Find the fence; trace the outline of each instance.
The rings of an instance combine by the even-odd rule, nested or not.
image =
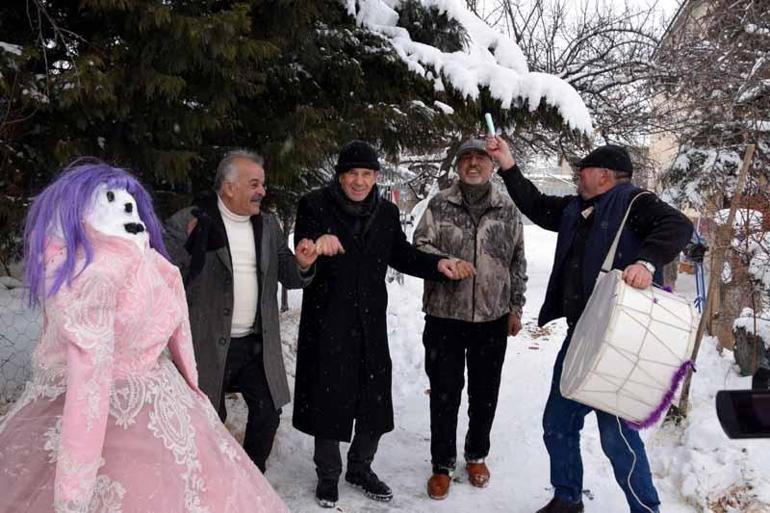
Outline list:
[[[30,377],[30,361],[31,353],[37,341],[41,329],[42,317],[39,309],[32,310],[26,307],[25,302],[26,289],[21,287],[18,281],[4,277],[0,281],[0,414],[19,396],[26,382]]]

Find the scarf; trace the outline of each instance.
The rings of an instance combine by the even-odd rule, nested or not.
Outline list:
[[[484,213],[489,207],[490,201],[491,182],[487,182],[483,184],[469,184],[459,180],[459,186],[462,196],[464,205],[468,210],[475,224],[477,224]]]
[[[327,186],[328,192],[338,208],[343,214],[343,219],[350,228],[354,236],[361,236],[365,235],[378,208],[380,203],[380,198],[377,186],[375,185],[366,198],[359,202],[352,201],[345,193],[336,177]]]

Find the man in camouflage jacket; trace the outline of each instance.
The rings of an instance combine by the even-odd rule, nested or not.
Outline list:
[[[469,424],[464,453],[470,484],[485,488],[490,476],[485,460],[490,448],[490,432],[495,413],[508,335],[516,335],[521,328],[521,316],[527,282],[521,216],[511,199],[489,183],[495,164],[487,152],[483,140],[472,139],[461,144],[455,157],[459,181],[432,198],[414,234],[414,245],[421,250],[451,256],[473,263],[476,269],[475,278],[457,282],[425,282],[423,304],[426,320],[423,337],[426,371],[430,380],[431,450],[433,473],[428,482],[428,495],[436,500],[446,497],[456,461],[456,427],[467,359],[468,380]]]

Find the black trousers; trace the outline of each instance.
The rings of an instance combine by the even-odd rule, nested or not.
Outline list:
[[[756,371],[752,378],[752,389],[757,390],[767,390],[770,386],[770,369],[763,367],[759,367]]]
[[[357,426],[347,456],[348,462],[347,471],[351,473],[365,472],[370,470],[378,445],[381,435],[374,435],[368,432],[359,432]],[[319,480],[338,480],[342,470],[342,463],[339,446],[339,441],[315,437],[314,463],[316,464],[316,470]]]
[[[465,440],[464,457],[469,461],[485,458],[490,451],[490,433],[496,410],[502,370],[507,344],[507,315],[495,321],[475,323],[427,316],[423,337],[425,352],[425,368],[430,381],[431,451],[433,471],[437,473],[450,473],[454,470],[456,461],[456,434],[458,413],[463,388],[466,360],[468,375],[468,404],[469,427]]]
[[[224,422],[227,415],[225,404],[225,392],[240,392],[249,408],[243,448],[263,474],[266,469],[266,463],[272,448],[276,432],[279,426],[281,410],[275,408],[265,376],[261,336],[252,334],[244,337],[232,338],[228,351],[224,376],[223,391],[220,401],[220,416]]]

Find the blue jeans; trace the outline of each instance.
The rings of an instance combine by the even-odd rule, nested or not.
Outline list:
[[[631,513],[643,513],[658,512],[659,500],[652,478],[643,442],[637,432],[629,428],[617,417],[563,397],[560,392],[559,386],[565,354],[571,338],[571,332],[567,337],[556,359],[550,393],[543,417],[544,440],[550,459],[550,476],[556,497],[566,502],[575,503],[581,500],[583,471],[580,449],[580,432],[583,427],[585,416],[592,411],[596,413],[602,449],[611,462],[616,480],[625,494]],[[628,445],[620,433],[621,428]]]

